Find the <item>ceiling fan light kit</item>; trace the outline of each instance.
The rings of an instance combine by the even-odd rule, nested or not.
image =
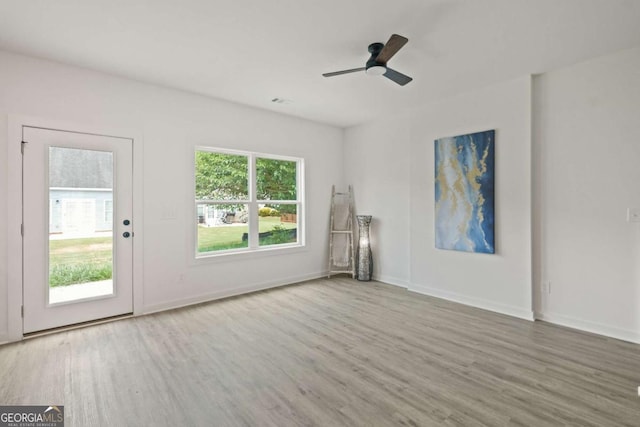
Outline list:
[[[344,74],[365,71],[366,75],[375,76],[382,75],[400,85],[403,86],[412,81],[412,78],[392,69],[387,66],[387,62],[408,42],[408,38],[395,34],[393,34],[386,44],[380,43],[373,43],[369,45],[368,50],[371,54],[371,56],[364,67],[322,74],[325,77],[331,77]]]
[[[386,67],[379,65],[375,65],[366,69],[366,71],[365,71],[367,75],[376,76],[382,75],[387,71]]]

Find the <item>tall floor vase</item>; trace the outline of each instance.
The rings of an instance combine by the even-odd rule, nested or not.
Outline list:
[[[373,270],[373,263],[369,237],[370,231],[370,225],[372,216],[366,215],[358,215],[357,218],[359,233],[359,237],[357,249],[357,279],[361,281],[370,281]]]

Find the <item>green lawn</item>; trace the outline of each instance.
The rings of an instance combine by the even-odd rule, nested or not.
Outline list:
[[[49,245],[49,282],[51,287],[110,279],[112,275],[112,237],[97,237],[91,238],[56,240],[50,240]]]
[[[236,226],[238,225],[224,225],[214,227],[198,226],[198,252],[207,252],[219,250],[242,248],[248,246],[248,241],[242,241],[242,235],[248,232],[248,225]],[[282,223],[279,217],[260,217],[259,222],[259,233],[273,231],[275,227],[280,227],[287,230],[297,228],[297,223]],[[262,239],[260,243],[264,245],[269,244],[282,243]]]

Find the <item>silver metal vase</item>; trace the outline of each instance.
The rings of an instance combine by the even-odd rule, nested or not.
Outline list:
[[[369,236],[370,232],[370,225],[372,216],[368,215],[358,215],[356,218],[358,223],[359,235],[357,250],[357,280],[362,281],[370,281],[372,276],[373,266],[372,255]]]

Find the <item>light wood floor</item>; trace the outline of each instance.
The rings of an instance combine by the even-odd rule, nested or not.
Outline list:
[[[0,347],[0,404],[65,404],[67,426],[372,426],[507,425],[640,426],[640,346],[538,322],[532,323],[419,295],[392,286],[339,279],[314,281],[207,304],[60,333]]]

